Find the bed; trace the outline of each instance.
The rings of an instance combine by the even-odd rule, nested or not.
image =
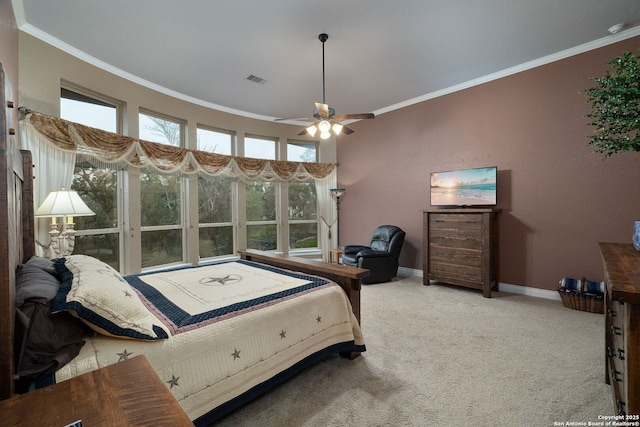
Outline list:
[[[28,342],[33,324],[19,319],[25,299],[25,266],[41,269],[60,282],[50,303],[50,312],[61,313],[82,330],[84,345],[71,345],[67,356],[55,360],[59,365],[37,374],[38,383],[64,380],[143,353],[196,425],[207,425],[329,354],[355,358],[365,349],[360,327],[360,284],[367,270],[251,250],[239,251],[239,259],[206,265],[124,277],[95,258],[75,255],[54,261],[55,275],[46,261],[35,256],[31,153],[16,148],[3,109],[0,138],[1,165],[0,232],[9,236],[0,247],[0,269],[6,273],[0,279],[0,400],[13,396],[19,383],[17,362],[24,359],[25,342],[15,338],[24,336]],[[240,289],[244,297],[240,299],[231,288]],[[135,302],[114,303],[119,298]],[[1,102],[7,105],[3,90]]]

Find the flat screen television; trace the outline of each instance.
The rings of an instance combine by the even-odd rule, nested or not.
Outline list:
[[[430,173],[430,194],[431,206],[456,207],[493,206],[497,205],[497,167],[485,167],[483,168],[463,169],[450,171],[434,172]]]

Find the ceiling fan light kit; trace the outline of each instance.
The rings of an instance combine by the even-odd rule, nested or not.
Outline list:
[[[324,32],[317,37],[322,43],[322,71],[323,93],[323,99],[322,103],[316,102],[314,111],[312,117],[302,118],[276,119],[276,121],[293,120],[315,120],[317,121],[298,134],[301,135],[307,134],[313,138],[320,131],[320,138],[324,140],[329,139],[332,131],[337,136],[344,132],[347,136],[355,131],[345,126],[341,121],[344,120],[351,120],[372,119],[376,116],[372,113],[335,115],[335,110],[327,105],[325,99],[325,65],[324,44],[328,39],[328,35]]]

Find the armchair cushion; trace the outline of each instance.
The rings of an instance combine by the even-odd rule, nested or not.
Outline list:
[[[349,245],[341,248],[343,251],[343,255],[346,254],[356,254],[363,250],[370,249],[368,246],[358,245]]]
[[[383,251],[379,251],[367,248],[362,250],[358,252],[356,256],[360,258],[394,258],[389,252]]]

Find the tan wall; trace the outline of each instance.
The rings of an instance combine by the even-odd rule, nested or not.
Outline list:
[[[17,109],[19,76],[18,69],[18,30],[11,2],[10,0],[0,0],[0,63],[2,64],[6,74],[5,79],[9,81],[12,89],[12,98],[16,108],[13,109],[13,123],[17,125]]]
[[[187,137],[191,148],[196,148],[196,124],[202,124],[236,132],[239,138],[245,135],[263,136],[278,138],[283,141],[306,139],[297,135],[303,128],[299,126],[294,126],[249,118],[226,113],[175,98],[153,90],[107,72],[62,51],[30,35],[20,32],[19,43],[20,89],[20,104],[32,110],[59,117],[61,81],[66,81],[126,103],[125,134],[138,137],[138,112],[140,107],[188,121]],[[320,150],[320,161],[335,163],[335,139],[323,143]]]
[[[590,78],[603,75],[609,60],[627,50],[638,53],[640,38],[631,39],[465,90],[381,115],[374,120],[353,124],[356,134],[338,139],[339,184],[348,190],[341,203],[339,244],[366,243],[375,227],[385,223],[396,224],[407,231],[407,240],[401,256],[401,266],[422,268],[422,225],[421,210],[429,207],[429,173],[436,171],[498,165],[498,208],[503,209],[500,218],[500,282],[549,289],[557,288],[558,280],[565,276],[602,280],[603,274],[597,243],[602,241],[631,243],[633,222],[640,219],[640,153],[623,153],[606,160],[587,146],[587,137],[592,131],[585,116],[589,108],[582,90],[594,85]]]

